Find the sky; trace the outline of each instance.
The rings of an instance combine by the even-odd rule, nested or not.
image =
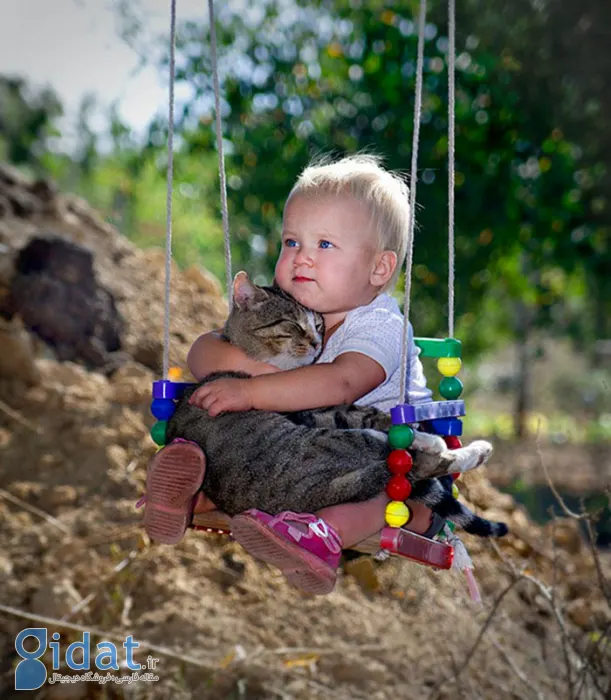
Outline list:
[[[152,65],[139,70],[139,56],[118,35],[118,25],[111,0],[3,0],[0,21],[0,73],[23,76],[36,86],[51,85],[63,102],[67,112],[74,114],[83,96],[91,91],[106,105],[118,99],[120,116],[137,130],[142,129],[158,111],[167,112],[167,82]],[[154,34],[169,30],[169,0],[140,0],[146,23],[146,31]],[[207,3],[203,0],[177,0],[179,19],[207,16]]]

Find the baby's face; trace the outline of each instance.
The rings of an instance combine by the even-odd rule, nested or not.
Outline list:
[[[348,195],[327,195],[305,196],[298,195],[291,198],[285,207],[283,223],[282,250],[275,269],[275,277],[278,285],[304,305],[324,314],[327,327],[343,318],[348,311],[369,303],[376,295],[378,288],[372,284],[372,273],[376,263],[377,249],[375,239],[369,221],[370,215],[366,206]]]

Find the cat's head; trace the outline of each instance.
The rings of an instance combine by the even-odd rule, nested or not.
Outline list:
[[[266,287],[255,285],[245,272],[240,272],[234,277],[233,288],[233,305],[224,329],[224,334],[231,343],[241,348],[253,359],[269,363],[283,370],[292,369],[313,363],[321,352],[324,332],[324,321],[320,314],[304,307],[289,295],[276,286]]]

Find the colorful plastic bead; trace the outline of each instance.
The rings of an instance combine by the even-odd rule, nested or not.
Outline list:
[[[170,419],[174,413],[176,408],[174,401],[170,399],[154,399],[151,405],[151,413],[158,421],[166,421]]]
[[[388,432],[388,437],[389,445],[394,449],[405,449],[412,445],[414,437],[414,431],[409,425],[401,424],[399,425],[393,425]]]
[[[391,501],[386,505],[385,515],[386,523],[391,527],[400,527],[407,523],[410,517],[410,510],[402,501]]]
[[[456,525],[452,522],[448,520],[446,520],[446,526],[451,530],[449,531],[454,532],[456,528]]]
[[[439,372],[445,377],[452,377],[456,375],[460,371],[462,364],[462,360],[457,357],[442,357],[437,360],[437,367]]]
[[[452,485],[452,496],[456,499],[459,497],[460,493],[459,489],[458,488],[454,482]]]
[[[408,479],[404,476],[396,473],[388,482],[386,486],[386,494],[394,501],[404,501],[409,498],[412,490],[412,486]]]
[[[451,474],[453,480],[455,481],[459,479],[461,475],[461,473],[460,472],[456,472]]]
[[[167,421],[159,421],[153,425],[151,429],[150,434],[154,442],[158,445],[165,445],[166,441],[166,437]]]
[[[417,405],[404,404],[400,404],[392,408],[390,412],[393,425],[404,424],[412,424],[439,419],[456,417],[465,415],[465,402],[462,400],[452,401],[444,400],[440,401],[425,402]]]
[[[463,429],[463,425],[461,420],[454,418],[443,418],[429,421],[427,426],[430,431],[441,436],[457,436],[462,435]]]
[[[152,393],[154,399],[160,398],[167,399],[180,399],[188,388],[192,387],[195,384],[191,382],[177,382],[166,380],[157,380],[153,382]]]
[[[404,474],[412,470],[413,462],[411,455],[405,450],[393,450],[389,455],[387,459],[387,464],[390,471],[394,474]]]
[[[181,380],[183,375],[183,370],[179,367],[171,367],[168,371],[168,380],[177,382]]]
[[[444,440],[448,449],[457,449],[462,447],[462,443],[460,439],[455,435],[445,435]]]
[[[460,396],[463,390],[463,383],[456,377],[444,377],[441,381],[439,387],[439,391],[442,397],[449,400],[455,400]]]

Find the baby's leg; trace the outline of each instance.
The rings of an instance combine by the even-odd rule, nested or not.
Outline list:
[[[147,473],[144,524],[145,530],[151,539],[164,544],[177,544],[182,538],[192,519],[193,509],[204,478],[206,463],[204,453],[198,445],[184,440],[175,440],[156,453],[152,460]]]
[[[330,506],[315,513],[333,527],[341,537],[344,548],[349,548],[381,530],[385,525],[385,509],[389,499],[384,492],[368,501]],[[408,530],[421,534],[427,533],[430,528],[433,515],[431,510],[421,504],[408,501],[408,505],[413,515],[409,523],[404,526]]]

